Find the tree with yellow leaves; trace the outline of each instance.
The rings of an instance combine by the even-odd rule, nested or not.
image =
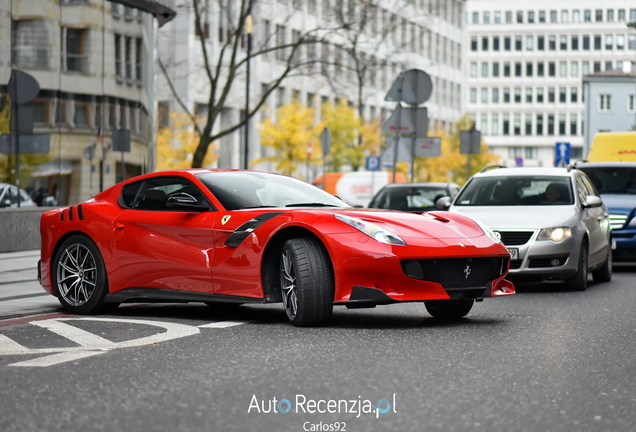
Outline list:
[[[197,134],[193,129],[189,118],[186,114],[178,112],[174,112],[170,114],[172,121],[172,126],[160,128],[157,132],[157,166],[158,170],[189,168],[192,164],[193,155],[199,142],[199,138]],[[214,152],[216,145],[212,145],[208,147],[203,166],[210,166],[218,157]]]
[[[362,164],[364,156],[364,149],[356,144],[360,132],[361,122],[354,109],[348,106],[347,100],[343,98],[336,104],[330,101],[321,105],[321,115],[324,122],[331,132],[331,145],[329,158],[332,170],[338,172],[343,165],[350,165],[354,171]]]
[[[313,150],[312,155],[312,163],[319,163],[322,158],[319,136],[325,124],[316,122],[315,111],[294,99],[292,102],[281,106],[277,112],[277,122],[268,117],[261,125],[260,136],[262,145],[274,149],[275,155],[260,158],[251,162],[254,165],[265,161],[278,162],[275,169],[279,172],[288,175],[292,175],[300,164],[307,163],[307,143],[311,141]]]
[[[460,184],[464,184],[467,180],[466,175],[467,175],[466,168],[468,155],[460,153],[460,131],[470,129],[472,125],[472,121],[468,115],[464,115],[456,124],[455,132],[448,134],[440,128],[429,133],[430,136],[438,136],[442,138],[441,151],[441,157],[415,157],[415,169],[416,181],[439,182],[452,182]],[[486,143],[482,141],[480,154],[474,154],[470,155],[470,169],[471,175],[479,171],[489,165],[499,164],[499,157],[488,150]]]

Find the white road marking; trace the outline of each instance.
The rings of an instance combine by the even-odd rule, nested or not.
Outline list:
[[[31,324],[40,327],[50,330],[52,332],[72,341],[85,348],[92,349],[110,348],[115,347],[115,343],[96,335],[76,327],[55,319],[48,320],[30,322]]]
[[[11,339],[5,336],[0,334],[0,356],[5,352],[14,352],[18,354],[28,354],[30,350],[17,343]]]
[[[76,352],[65,352],[16,363],[10,364],[10,366],[29,367],[45,367],[57,364],[76,360],[101,354],[102,354],[108,351],[80,351]]]
[[[229,321],[224,321],[211,323],[199,326],[197,327],[200,328],[227,328],[244,324],[248,323],[253,321],[235,320],[227,320]]]

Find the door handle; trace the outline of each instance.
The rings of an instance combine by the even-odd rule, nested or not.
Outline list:
[[[124,224],[120,223],[116,223],[114,226],[114,230],[122,230],[125,226]]]

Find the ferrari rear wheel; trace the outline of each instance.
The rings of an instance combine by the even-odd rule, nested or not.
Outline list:
[[[452,300],[438,300],[425,302],[425,306],[430,315],[436,318],[448,320],[454,320],[462,318],[469,313],[475,301],[471,300],[454,299]]]
[[[65,240],[58,250],[52,263],[52,279],[55,292],[63,307],[71,312],[81,314],[101,313],[113,310],[119,305],[115,303],[104,303],[104,298],[108,291],[107,277],[102,257],[95,243],[87,237],[82,235],[74,235]]]
[[[325,249],[318,240],[311,238],[296,238],[288,240],[284,245],[280,261],[280,274],[281,292],[285,311],[288,319],[294,326],[317,326],[325,324],[331,317],[333,309],[334,283],[331,262]]]

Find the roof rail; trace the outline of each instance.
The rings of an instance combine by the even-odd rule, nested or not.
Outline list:
[[[485,172],[491,169],[507,168],[507,166],[501,165],[491,165],[482,169],[480,172],[481,173]]]

